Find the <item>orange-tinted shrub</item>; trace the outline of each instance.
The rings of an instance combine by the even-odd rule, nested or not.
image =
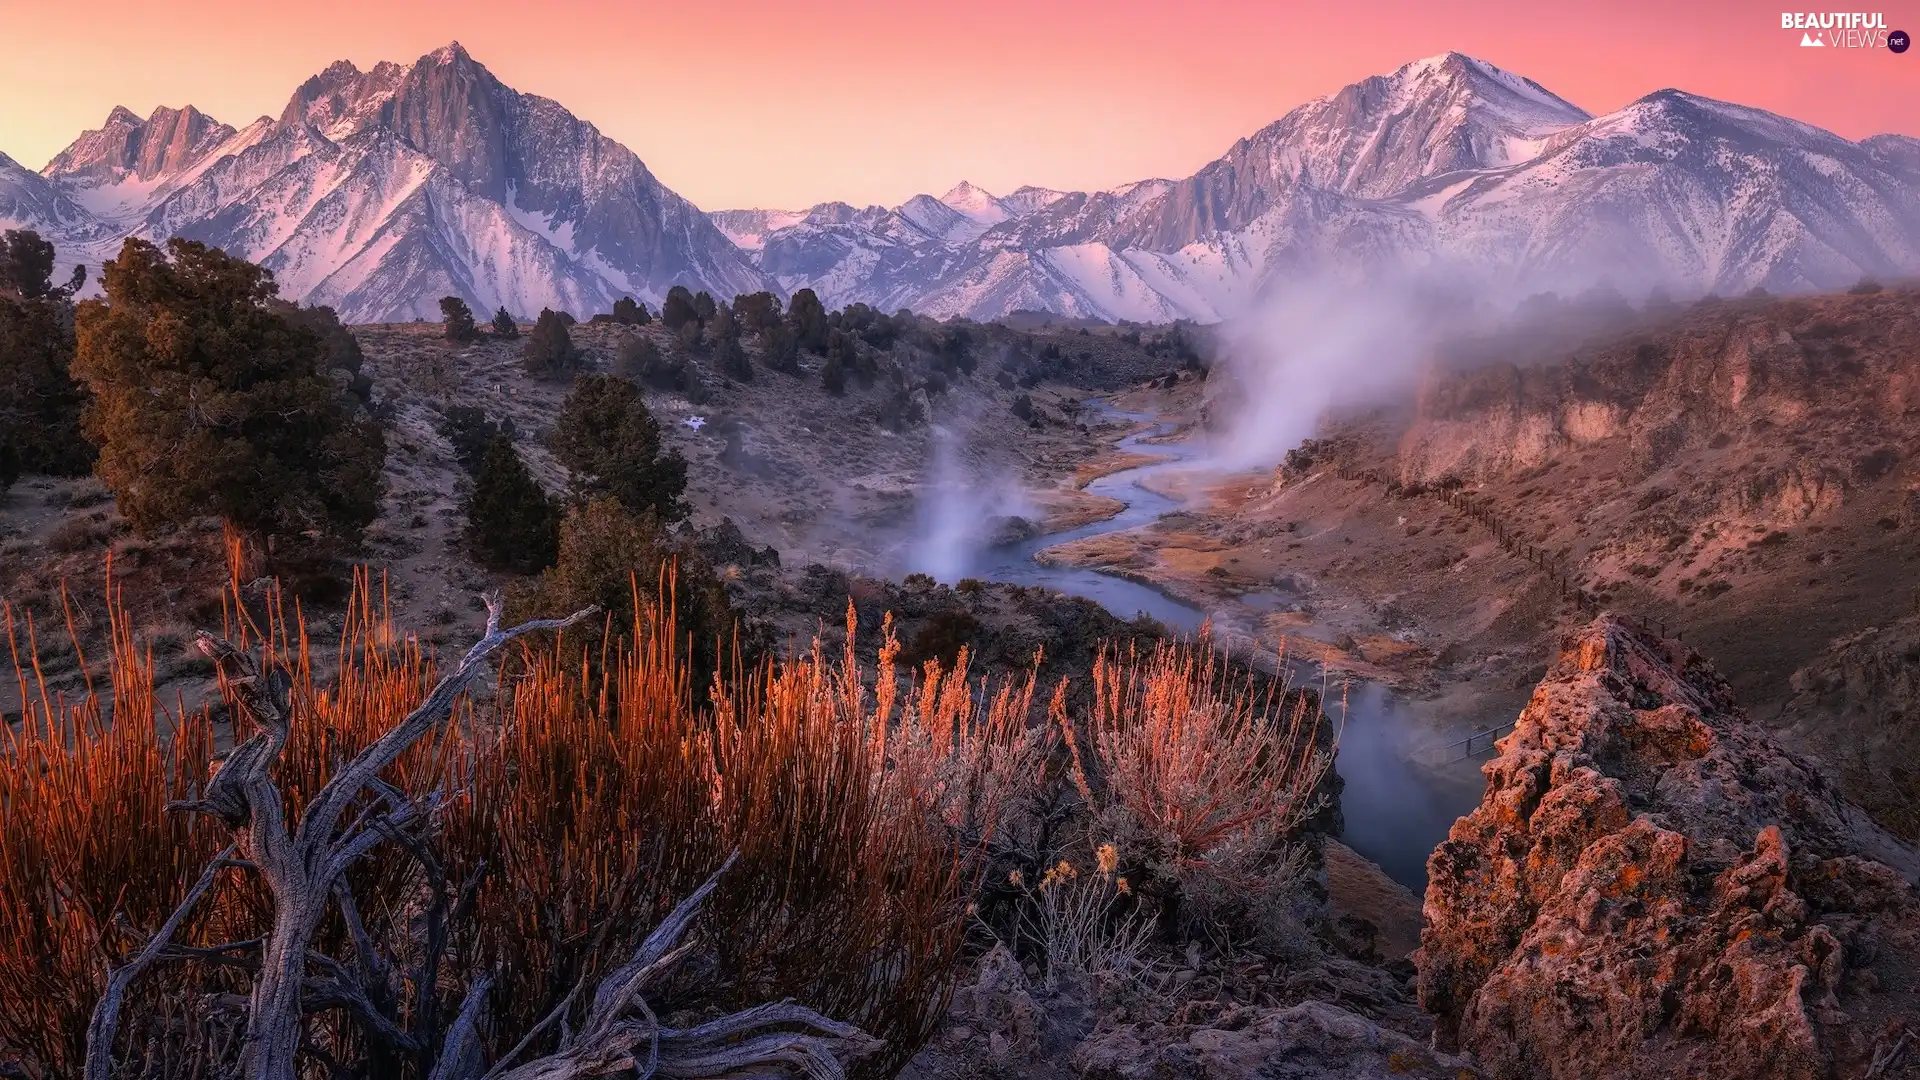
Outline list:
[[[694,687],[660,603],[642,605],[624,651],[586,664],[566,638],[522,651],[491,695],[468,705],[382,775],[413,798],[439,793],[429,866],[387,845],[348,874],[354,903],[371,939],[405,972],[420,958],[417,919],[435,893],[473,888],[451,914],[432,1007],[449,1016],[477,974],[494,978],[490,1053],[501,1054],[578,984],[595,985],[668,910],[738,850],[740,859],[706,907],[708,963],[666,990],[671,1008],[729,1007],[789,998],[886,1039],[887,1051],[864,1067],[890,1072],[933,1034],[958,960],[976,852],[1029,741],[1022,725],[1032,684],[990,694],[934,664],[897,717],[891,641],[882,654],[878,694],[866,693],[855,657],[810,656],[745,672],[710,691]],[[217,823],[165,807],[200,795],[212,764],[215,724],[205,711],[161,710],[126,618],[116,609],[108,681],[75,705],[41,693],[0,765],[0,1063],[13,1059],[47,1078],[78,1076],[88,1016],[107,965],[122,965],[166,916],[226,839]],[[437,676],[434,657],[392,627],[369,577],[359,577],[333,654],[317,648],[274,591],[241,586],[239,573],[227,599],[226,636],[290,675],[293,735],[275,772],[291,818],[340,766],[420,701]],[[233,1052],[232,1031],[181,1004],[246,993],[246,971],[202,956],[164,961],[141,981],[123,1018],[116,1074],[191,1077]],[[175,940],[188,948],[249,941],[270,924],[272,903],[249,870],[231,869]],[[369,1060],[369,1042],[344,1011],[316,1014],[310,1043],[340,1061]],[[337,915],[315,947],[345,965],[357,960]],[[30,641],[16,651],[23,697],[35,683]],[[402,1058],[391,1075],[414,1076],[416,1064]]]

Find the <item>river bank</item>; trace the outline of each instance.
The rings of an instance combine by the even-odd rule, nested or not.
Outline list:
[[[1336,636],[1289,602],[1283,587],[1229,595],[1191,586],[1187,579],[1154,577],[1141,569],[1088,555],[1117,545],[1145,551],[1166,524],[1187,514],[1193,478],[1166,484],[1171,474],[1202,459],[1202,445],[1190,439],[1172,440],[1184,425],[1149,411],[1092,403],[1103,421],[1128,423],[1133,429],[1116,441],[1110,454],[1090,462],[1080,491],[1118,507],[1105,517],[972,553],[966,577],[1050,590],[1090,599],[1121,619],[1144,613],[1176,633],[1193,634],[1206,624],[1235,651],[1272,671],[1284,664],[1294,681],[1320,685],[1330,714],[1343,729],[1336,767],[1346,784],[1343,806],[1348,844],[1410,890],[1425,887],[1425,859],[1457,817],[1471,809],[1479,795],[1477,776],[1459,769],[1435,772],[1412,762],[1413,751],[1432,738],[1393,691],[1394,673],[1341,648]]]

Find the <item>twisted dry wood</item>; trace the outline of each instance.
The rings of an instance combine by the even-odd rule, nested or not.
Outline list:
[[[427,1080],[581,1080],[613,1074],[680,1079],[803,1075],[814,1080],[844,1080],[843,1060],[872,1054],[883,1044],[860,1030],[789,1002],[764,1005],[686,1029],[664,1027],[642,994],[689,953],[680,942],[734,856],[651,932],[629,960],[602,979],[578,1028],[566,1024],[585,986],[576,990],[489,1070],[482,1039],[492,976],[477,972],[452,1023],[438,1040],[430,1026],[402,1029],[374,1001],[396,981],[396,971],[375,949],[343,880],[347,869],[385,839],[396,840],[442,885],[438,862],[408,830],[432,813],[441,793],[411,799],[377,777],[379,772],[450,716],[456,700],[494,652],[515,638],[536,631],[565,629],[597,613],[592,607],[560,620],[538,620],[501,630],[498,598],[489,598],[486,633],[414,711],[350,761],[310,801],[290,832],[270,771],[287,745],[291,729],[290,680],[278,670],[263,673],[251,654],[206,633],[196,645],[214,661],[229,702],[253,721],[259,730],[230,755],[201,798],[175,808],[214,815],[234,832],[235,842],[211,866],[133,962],[113,973],[87,1036],[86,1080],[108,1080],[116,1025],[127,987],[160,958],[197,958],[254,972],[237,1074],[244,1080],[295,1080],[305,1013],[321,1008],[343,1009],[376,1041],[431,1065]],[[264,939],[204,949],[172,945],[171,939],[207,893],[220,867],[251,866],[265,881],[274,902],[274,923]],[[353,943],[358,972],[309,948],[322,920],[337,905]],[[564,1033],[556,1052],[515,1066],[511,1063],[557,1024]],[[345,832],[338,824],[364,790],[376,796]],[[437,962],[446,930],[436,922],[424,951]],[[470,907],[477,878],[462,886],[454,917]]]
[[[668,972],[689,950],[676,945],[692,924],[699,907],[737,857],[737,852],[703,885],[683,901],[649,934],[629,960],[602,980],[583,1024],[552,1054],[506,1071],[518,1047],[480,1080],[581,1080],[613,1074],[635,1073],[641,1077],[707,1078],[756,1075],[783,1076],[798,1072],[815,1080],[845,1080],[842,1059],[868,1055],[884,1045],[854,1026],[835,1022],[809,1009],[789,1002],[758,1006],[688,1029],[665,1028],[641,996],[646,987]],[[459,1073],[436,1080],[457,1080]]]
[[[204,798],[178,808],[214,815],[235,832],[235,844],[262,877],[274,902],[274,922],[263,947],[242,1041],[240,1075],[246,1080],[294,1080],[303,1024],[301,1010],[310,943],[328,909],[334,884],[351,864],[384,837],[376,829],[338,835],[339,819],[365,789],[377,783],[377,774],[451,715],[454,704],[492,655],[514,639],[533,632],[566,629],[598,612],[592,607],[564,619],[531,621],[503,630],[499,597],[489,596],[486,631],[417,708],[346,764],[308,803],[295,830],[288,831],[280,795],[269,774],[291,735],[290,681],[282,670],[263,672],[251,654],[202,631],[195,645],[213,661],[231,705],[248,716],[260,730],[230,756],[209,784]],[[111,1054],[110,1036],[117,1020],[110,1018],[90,1029],[87,1051],[89,1077],[105,1076]],[[388,812],[393,824],[420,811],[412,805]],[[102,1002],[117,1013],[120,1002]]]

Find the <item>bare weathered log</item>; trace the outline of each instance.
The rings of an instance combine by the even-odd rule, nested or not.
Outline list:
[[[500,598],[489,596],[486,634],[468,651],[454,671],[441,679],[417,708],[349,762],[310,800],[293,835],[289,836],[281,816],[279,795],[266,776],[264,761],[247,780],[254,855],[275,902],[275,919],[255,984],[241,1058],[241,1075],[247,1080],[294,1080],[302,1023],[299,1003],[308,948],[326,913],[333,882],[379,838],[368,832],[346,839],[335,836],[340,819],[359,793],[377,779],[377,774],[452,714],[456,701],[494,653],[517,637],[539,631],[565,629],[596,613],[592,607],[560,620],[536,620],[502,630]],[[235,704],[252,705],[242,697]],[[407,811],[392,812],[396,819]]]
[[[479,1075],[484,1067],[484,1050],[481,1044],[481,1029],[484,1019],[486,998],[492,987],[492,978],[483,975],[477,978],[469,988],[454,1022],[449,1028],[436,1063],[427,1080],[462,1080]]]
[[[634,1072],[643,1077],[709,1078],[758,1073],[796,1072],[816,1080],[844,1080],[843,1060],[868,1055],[884,1045],[856,1027],[832,1021],[807,1008],[789,1002],[759,1006],[684,1030],[665,1029],[640,995],[647,985],[670,970],[689,950],[677,944],[692,923],[699,907],[734,861],[734,856],[652,931],[630,959],[603,980],[580,1030],[564,1038],[557,1052],[503,1072],[521,1046],[500,1061],[482,1080],[584,1080],[617,1072]]]
[[[419,831],[446,797],[443,791],[412,797],[384,782],[377,774],[449,717],[459,696],[493,653],[518,636],[534,631],[564,629],[596,613],[592,607],[562,620],[541,620],[502,630],[498,598],[490,598],[486,633],[413,711],[340,769],[309,802],[291,831],[270,773],[291,737],[290,681],[227,642],[202,634],[198,646],[214,661],[230,703],[259,727],[211,780],[204,798],[177,808],[210,814],[229,826],[236,839],[131,964],[113,974],[89,1035],[86,1080],[107,1080],[113,1035],[128,983],[159,959],[192,958],[246,970],[254,975],[238,1057],[241,1080],[295,1080],[299,1054],[334,1069],[319,1049],[304,1042],[306,1012],[341,1009],[385,1052],[413,1056],[430,1080],[583,1080],[617,1073],[680,1078],[798,1074],[820,1080],[844,1078],[844,1061],[872,1053],[883,1045],[859,1029],[790,1002],[765,1005],[682,1030],[664,1027],[643,995],[692,949],[680,943],[734,857],[657,925],[627,961],[604,977],[581,1018],[573,1015],[587,989],[584,980],[504,1057],[487,1069],[482,1035],[493,979],[479,973],[442,1038],[438,1020],[437,974],[449,930],[470,909],[480,881],[477,873],[456,891],[448,888],[443,869]],[[409,981],[381,954],[344,882],[349,867],[388,840],[421,864],[432,900],[423,916],[425,939]],[[245,865],[261,876],[274,902],[273,920],[266,938],[205,949],[173,945],[171,939],[224,866]],[[354,951],[350,964],[312,951],[310,944],[331,907],[338,906]],[[416,998],[412,1025],[401,1027],[392,997],[408,981]],[[515,1066],[517,1057],[558,1029],[556,1052]]]
[[[310,989],[306,975],[311,942],[333,899],[334,884],[354,861],[406,823],[424,811],[418,803],[387,807],[383,821],[367,821],[359,831],[339,836],[339,821],[365,788],[384,787],[377,774],[451,715],[455,702],[495,653],[514,639],[532,632],[565,629],[596,613],[592,607],[564,619],[532,621],[502,630],[500,600],[487,597],[488,617],[484,636],[467,651],[454,671],[442,678],[419,706],[349,762],[309,801],[294,832],[287,829],[281,799],[269,773],[287,744],[291,729],[290,679],[278,669],[264,673],[250,653],[203,632],[196,639],[197,648],[213,660],[229,703],[256,723],[260,731],[234,752],[210,783],[206,798],[179,808],[212,814],[236,832],[236,845],[265,881],[274,904],[274,921],[262,949],[242,1042],[240,1073],[246,1080],[294,1080],[303,1027],[302,1004]],[[111,1042],[89,1042],[88,1080],[103,1078],[110,1064]],[[122,992],[103,999],[97,1025],[110,1035],[122,1006]],[[184,904],[167,922],[176,929],[192,904]],[[154,954],[142,967],[156,959],[166,943],[148,943]],[[348,987],[341,986],[350,1006],[359,1004]],[[205,888],[197,888],[190,901],[197,903]],[[210,888],[214,867],[203,880]]]
[[[175,910],[130,962],[110,974],[107,986],[91,1015],[86,1041],[85,1080],[108,1080],[117,1028],[125,994],[135,980],[165,953],[179,929],[212,887],[217,876],[235,849],[231,845],[208,865]]]

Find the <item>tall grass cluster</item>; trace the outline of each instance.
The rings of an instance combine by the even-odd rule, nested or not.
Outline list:
[[[659,1056],[733,1014],[780,1026],[787,1014],[754,1007],[786,1000],[855,1029],[854,1071],[889,1076],[935,1033],[981,908],[1012,860],[1051,858],[1060,844],[1030,844],[1037,805],[1079,791],[1078,843],[1099,848],[1100,807],[1120,808],[1169,874],[1245,843],[1270,844],[1299,823],[1328,757],[1296,695],[1290,721],[1221,679],[1200,645],[1102,659],[1091,713],[1034,724],[1035,678],[992,684],[969,674],[967,656],[905,670],[889,625],[877,657],[855,656],[851,606],[845,652],[812,651],[694,685],[665,580],[623,634],[551,634],[517,641],[492,685],[473,692],[356,793],[334,828],[369,851],[340,876],[304,963],[300,1048],[304,1076],[478,1077],[486,1064],[543,1054],[576,1062],[583,1033],[619,1031],[606,1006],[617,982],[654,1027],[621,1018],[630,1054]],[[182,807],[216,802],[223,751],[253,738],[242,678],[223,678],[224,702],[195,707],[155,691],[155,658],[109,583],[110,655],[83,658],[88,688],[72,700],[50,691],[33,664],[45,626],[3,610],[21,712],[0,761],[0,1069],[47,1080],[94,1075],[184,1079],[228,1075],[242,1056],[250,995],[280,917],[241,827]],[[230,586],[221,640],[257,660],[258,684],[286,701],[287,736],[270,773],[289,824],[435,690],[444,663],[392,623],[375,582],[359,576],[336,645],[321,649],[275,592]],[[1138,948],[1146,918],[1109,842],[1088,869],[1127,909],[1035,897],[1046,920],[1073,920],[1075,962],[1110,948],[1096,939],[1110,921]],[[133,969],[105,1072],[88,1069],[88,1031],[105,988]],[[684,946],[651,933],[661,925],[695,929]]]

